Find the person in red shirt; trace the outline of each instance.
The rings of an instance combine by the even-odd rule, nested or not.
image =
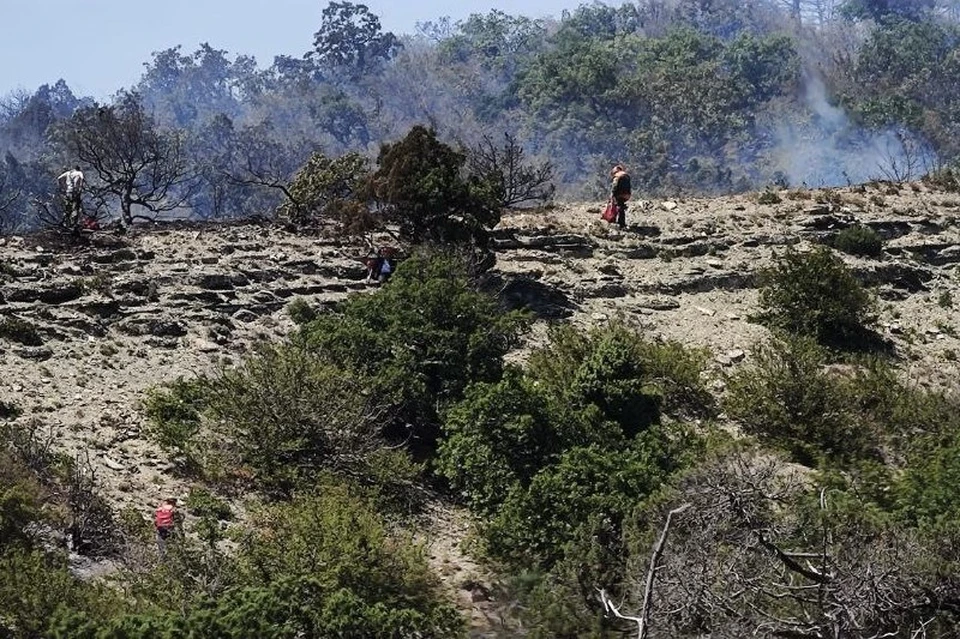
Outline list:
[[[158,546],[161,553],[165,551],[166,541],[172,533],[175,527],[176,509],[177,502],[175,498],[168,498],[163,500],[155,512],[155,525],[156,529]]]

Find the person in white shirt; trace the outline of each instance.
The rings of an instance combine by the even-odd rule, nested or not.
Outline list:
[[[78,222],[82,207],[81,195],[85,184],[85,178],[79,166],[75,166],[74,168],[63,172],[57,179],[63,194],[68,219],[68,223],[74,224]]]

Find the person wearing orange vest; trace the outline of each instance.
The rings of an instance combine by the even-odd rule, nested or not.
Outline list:
[[[155,525],[156,529],[158,546],[161,553],[165,551],[166,541],[173,531],[175,526],[176,506],[176,498],[166,498],[155,511]]]

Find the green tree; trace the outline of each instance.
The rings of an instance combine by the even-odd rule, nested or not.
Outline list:
[[[300,168],[288,187],[289,197],[278,209],[278,214],[300,224],[309,223],[316,224],[327,221],[336,223],[340,232],[355,232],[364,230],[374,225],[365,204],[361,199],[368,176],[367,160],[357,153],[351,153],[332,159],[316,151],[304,166]]]
[[[402,46],[398,38],[391,32],[382,32],[380,20],[366,5],[349,2],[334,2],[329,3],[323,10],[320,29],[314,34],[314,49],[305,56],[309,59],[315,58],[320,67],[337,71],[344,70],[353,78],[369,72],[393,57]]]
[[[499,222],[501,212],[496,202],[485,189],[481,181],[464,176],[466,157],[440,141],[434,131],[418,125],[413,127],[401,141],[382,145],[377,161],[377,168],[372,177],[373,194],[381,204],[384,220],[397,224],[402,239],[417,244],[426,242],[440,244],[473,246],[482,251],[486,248],[489,231]]]

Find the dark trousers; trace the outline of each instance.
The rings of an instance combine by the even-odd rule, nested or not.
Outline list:
[[[621,228],[625,228],[626,224],[625,219],[625,215],[627,208],[627,202],[618,198],[615,198],[616,205],[617,209],[617,215],[616,222]]]

